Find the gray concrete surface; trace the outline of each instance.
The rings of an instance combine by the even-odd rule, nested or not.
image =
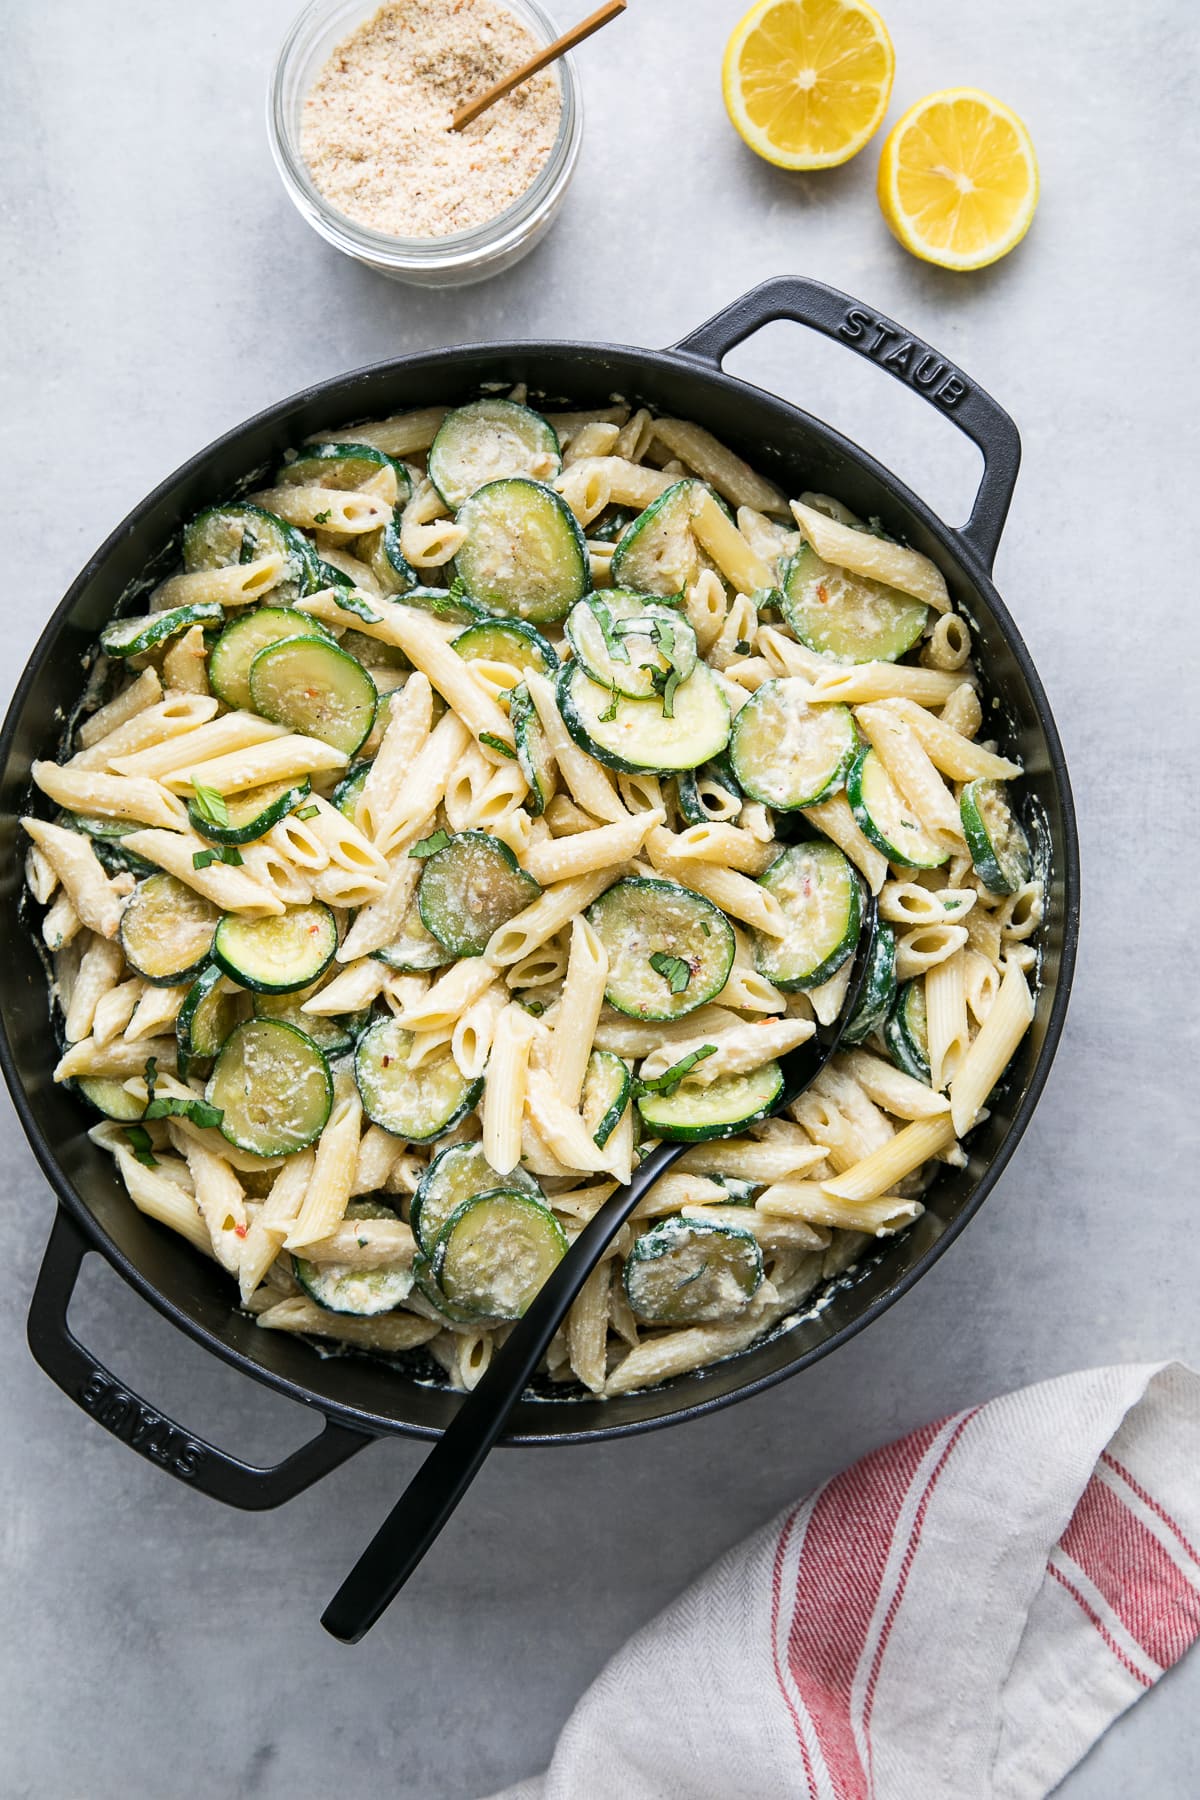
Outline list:
[[[827,279],[911,324],[1002,398],[1022,426],[1027,461],[997,570],[1056,707],[1076,775],[1087,886],[1081,964],[1067,1037],[1037,1120],[995,1195],[953,1254],[870,1332],[793,1384],[690,1428],[603,1448],[499,1456],[404,1600],[359,1650],[337,1649],[316,1626],[320,1606],[416,1461],[410,1445],[382,1444],[276,1516],[237,1517],[170,1482],[86,1421],[36,1370],[23,1345],[23,1321],[52,1201],[6,1102],[0,1106],[4,1166],[0,1500],[0,1796],[55,1800],[201,1795],[469,1800],[542,1765],[572,1701],[621,1641],[722,1550],[815,1480],[916,1422],[1043,1376],[1109,1360],[1197,1356],[1196,1083],[1194,716],[1198,639],[1193,542],[1197,388],[1191,327],[1198,270],[1182,207],[1196,182],[1196,36],[1186,0],[1135,13],[1114,4],[890,0],[886,10],[900,58],[893,114],[930,89],[969,80],[998,92],[1028,117],[1041,155],[1044,197],[1031,238],[1006,264],[960,279],[914,263],[887,236],[872,198],[876,152],[823,177],[788,178],[753,160],[726,125],[718,85],[719,54],[741,0],[643,0],[581,55],[590,123],[573,198],[555,232],[529,261],[492,285],[450,296],[417,294],[354,268],[307,231],[279,188],[263,139],[263,89],[293,0],[164,7],[146,0],[5,0],[0,112],[5,288],[3,677],[6,692],[64,586],[115,521],[169,469],[218,432],[307,381],[393,353],[460,340],[525,333],[668,343],[758,278],[795,269]],[[87,1341],[155,1402],[244,1454],[271,1458],[304,1435],[299,1413],[213,1364],[100,1269],[87,1279],[74,1316]],[[955,518],[966,516],[974,452],[877,372],[779,325],[736,356],[733,366],[843,424]],[[1065,1785],[1072,1800],[1193,1794],[1200,1660],[1193,1658],[1136,1708]]]

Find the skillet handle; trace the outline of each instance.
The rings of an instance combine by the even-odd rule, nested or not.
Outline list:
[[[727,353],[769,323],[783,318],[812,327],[879,365],[942,412],[981,449],[985,468],[969,521],[957,532],[990,574],[1015,487],[1021,456],[1020,438],[1011,416],[942,354],[892,320],[835,289],[806,277],[779,277],[754,288],[676,344],[673,349],[720,367]]]
[[[77,1341],[67,1322],[67,1312],[85,1255],[93,1249],[90,1241],[61,1206],[56,1215],[32,1300],[28,1322],[28,1341],[36,1361],[60,1388],[112,1434],[171,1475],[223,1503],[245,1510],[265,1510],[284,1504],[374,1440],[370,1435],[326,1420],[323,1431],[274,1467],[261,1468],[245,1463],[189,1432],[149,1405],[117,1379]]]

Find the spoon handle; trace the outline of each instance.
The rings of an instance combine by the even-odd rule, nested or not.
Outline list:
[[[527,1386],[557,1330],[604,1251],[649,1187],[690,1147],[684,1142],[663,1142],[635,1172],[629,1186],[618,1190],[586,1225],[499,1350],[476,1388],[465,1396],[449,1427],[432,1449],[322,1615],[322,1624],[332,1636],[346,1643],[357,1643],[379,1618],[429,1550],[502,1433],[511,1412]]]

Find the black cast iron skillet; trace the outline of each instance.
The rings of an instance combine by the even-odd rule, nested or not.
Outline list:
[[[437,1437],[460,1403],[428,1370],[406,1371],[357,1355],[322,1357],[307,1343],[262,1330],[236,1309],[227,1275],[131,1206],[106,1157],[89,1144],[84,1106],[51,1080],[56,1050],[48,1024],[45,974],[21,907],[23,848],[15,819],[26,804],[31,761],[52,754],[82,684],[81,659],[125,592],[150,563],[169,568],[181,526],[195,510],[249,483],[306,435],[412,407],[471,399],[484,384],[525,382],[546,405],[603,406],[616,394],[704,424],[789,491],[828,491],[935,560],[973,627],[986,691],[1000,698],[1002,747],[1023,760],[1034,832],[1048,858],[1049,900],[1037,1017],[983,1123],[969,1141],[968,1168],[944,1171],[926,1197],[927,1211],[912,1229],[871,1256],[813,1317],[715,1367],[610,1402],[564,1395],[530,1396],[515,1410],[506,1443],[554,1444],[623,1436],[682,1420],[756,1392],[804,1368],[866,1325],[917,1281],[977,1210],[1012,1154],[1041,1092],[1063,1027],[1078,935],[1078,844],[1062,747],[1041,683],[989,576],[1019,466],[1019,438],[1010,417],[947,359],[879,313],[813,281],[782,278],[757,287],[667,352],[573,343],[490,344],[402,358],[317,385],[256,416],[189,461],[131,513],[84,569],[52,617],[19,683],[0,740],[0,910],[7,952],[0,978],[0,1062],[25,1132],[60,1202],[28,1317],[30,1348],[50,1377],[112,1433],[183,1481],[230,1505],[261,1510],[286,1501],[383,1433]],[[734,346],[777,318],[818,329],[911,386],[980,446],[985,469],[970,520],[952,531],[880,464],[811,415],[723,373],[721,361]],[[75,1339],[65,1316],[83,1258],[95,1250],[166,1317],[229,1364],[315,1410],[324,1429],[274,1468],[256,1468],[195,1437],[131,1392]]]

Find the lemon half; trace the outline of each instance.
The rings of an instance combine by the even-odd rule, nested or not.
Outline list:
[[[866,144],[882,123],[890,98],[895,62],[891,40],[881,17],[865,0],[759,0],[736,26],[728,42],[723,63],[723,96],[732,124],[752,150],[778,166],[793,170],[826,168],[844,163]]]
[[[878,201],[892,233],[913,255],[951,270],[970,270],[986,266],[1007,254],[1027,232],[1036,210],[1039,188],[1038,166],[1031,137],[1022,120],[1007,106],[978,89],[960,88],[935,93],[918,102],[897,122],[884,143],[878,174]]]

